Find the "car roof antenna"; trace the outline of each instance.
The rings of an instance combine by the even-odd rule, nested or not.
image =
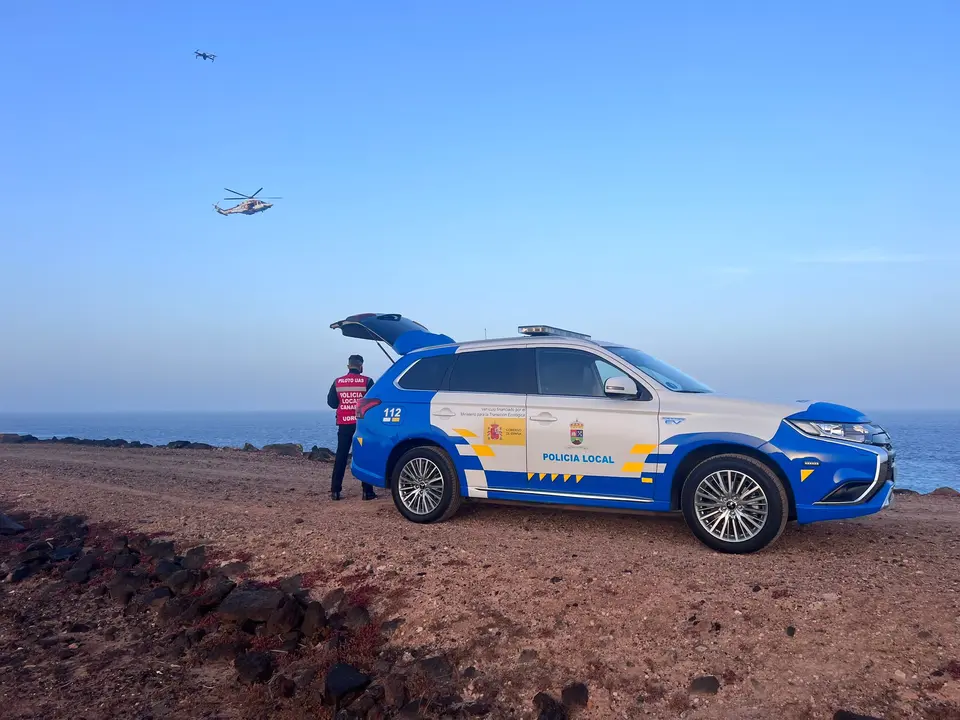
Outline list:
[[[387,357],[390,360],[391,364],[395,364],[395,361],[386,350],[383,346],[380,341],[375,342],[377,345]]]

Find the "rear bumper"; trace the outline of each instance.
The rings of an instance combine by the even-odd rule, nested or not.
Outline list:
[[[855,504],[824,504],[820,503],[801,505],[797,504],[797,522],[803,524],[828,520],[846,519],[865,516],[878,512],[890,504],[894,485],[893,481],[886,481],[871,496],[868,500]]]

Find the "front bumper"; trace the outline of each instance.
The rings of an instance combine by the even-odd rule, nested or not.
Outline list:
[[[832,504],[818,503],[803,505],[797,504],[797,520],[799,524],[804,524],[828,520],[846,519],[865,516],[878,512],[891,504],[894,483],[891,479],[879,485],[869,499],[856,504]]]

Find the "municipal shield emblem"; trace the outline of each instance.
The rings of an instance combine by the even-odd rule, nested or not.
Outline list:
[[[572,444],[578,446],[582,444],[584,437],[584,425],[578,421],[575,421],[570,424],[570,439]]]

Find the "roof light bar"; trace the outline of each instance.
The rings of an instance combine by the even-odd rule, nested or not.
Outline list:
[[[521,334],[529,336],[539,336],[546,335],[568,337],[589,340],[589,335],[561,329],[545,325],[532,325],[528,326],[520,326],[517,331]]]

